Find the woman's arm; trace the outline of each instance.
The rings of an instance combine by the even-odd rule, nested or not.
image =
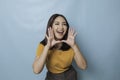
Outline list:
[[[44,65],[46,61],[47,55],[49,48],[48,46],[45,46],[43,51],[40,56],[36,56],[36,57],[33,63],[33,69],[34,73],[39,74],[43,69]]]
[[[60,43],[60,41],[56,41],[54,38],[53,29],[52,28],[48,28],[48,35],[46,35],[47,41],[47,43],[42,52],[39,58],[37,55],[36,57],[33,64],[33,69],[34,73],[38,74],[39,73],[43,70],[44,65],[46,61],[47,56],[49,48],[53,47],[55,44]]]
[[[87,68],[87,64],[85,59],[79,49],[77,45],[75,44],[76,45],[72,46],[73,51],[74,49],[75,56],[74,54],[74,59],[78,67],[82,69],[83,70],[85,70]]]
[[[75,62],[77,63],[78,67],[84,70],[84,68],[85,70],[87,65],[86,61],[82,55],[78,47],[75,43],[75,37],[77,33],[75,32],[73,28],[70,28],[68,32],[68,36],[67,40],[61,40],[71,46],[74,51],[75,55],[74,56]]]

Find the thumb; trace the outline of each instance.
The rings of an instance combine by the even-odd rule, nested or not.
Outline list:
[[[62,40],[61,42],[66,42],[64,43],[68,42],[66,40]]]
[[[56,41],[56,43],[61,43],[61,41]]]

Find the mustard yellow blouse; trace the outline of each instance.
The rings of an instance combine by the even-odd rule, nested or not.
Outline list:
[[[50,50],[48,51],[48,55],[46,61],[46,66],[49,71],[53,73],[60,73],[66,71],[72,63],[73,58],[74,56],[74,52],[72,48],[70,48],[70,49],[66,51],[58,50]],[[36,56],[40,56],[44,48],[44,45],[40,44],[39,43],[37,50]]]

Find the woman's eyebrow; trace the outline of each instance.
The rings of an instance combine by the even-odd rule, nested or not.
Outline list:
[[[61,23],[65,23],[67,22],[63,22]]]
[[[54,21],[55,23],[59,23],[59,21]],[[61,23],[65,23],[67,22],[63,22]]]

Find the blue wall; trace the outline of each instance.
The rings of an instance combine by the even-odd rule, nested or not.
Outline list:
[[[50,16],[54,13],[59,13],[63,14],[67,17],[68,21],[70,24],[70,26],[74,27],[78,34],[76,38],[76,40],[81,50],[81,51],[87,60],[88,64],[88,68],[85,72],[77,68],[75,63],[74,65],[78,73],[78,80],[120,80],[120,58],[119,60],[120,54],[120,0],[66,0],[1,0],[0,3],[0,80],[44,80],[46,73],[46,67],[40,75],[35,75],[32,70],[32,64],[34,60],[36,49],[39,42],[44,38],[47,22]]]

